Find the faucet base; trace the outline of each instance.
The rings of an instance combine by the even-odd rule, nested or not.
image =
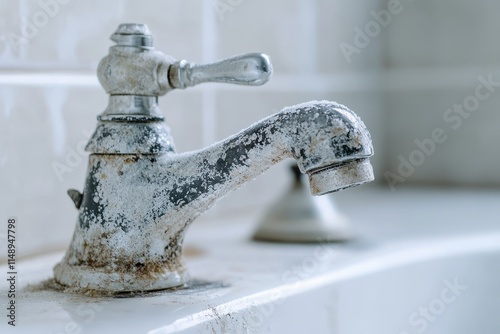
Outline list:
[[[162,273],[158,273],[152,274],[147,277],[138,277],[137,275],[113,272],[106,268],[92,268],[88,266],[74,266],[61,262],[54,267],[54,273],[57,282],[76,290],[90,290],[101,291],[106,293],[160,290],[180,286],[187,282],[187,274],[183,271],[172,271],[166,270]]]

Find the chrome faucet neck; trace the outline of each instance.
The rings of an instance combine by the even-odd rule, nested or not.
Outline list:
[[[164,124],[164,119],[158,106],[158,97],[154,96],[111,95],[106,110],[97,117],[98,121],[97,127],[86,147],[87,151],[98,154],[159,154],[175,152],[175,148],[173,142],[169,129]]]

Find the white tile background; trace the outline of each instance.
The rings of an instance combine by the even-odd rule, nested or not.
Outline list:
[[[231,0],[202,1],[118,0],[0,0],[0,220],[14,215],[19,221],[20,255],[25,256],[52,249],[64,248],[70,239],[77,213],[65,192],[69,188],[82,189],[86,167],[86,156],[79,154],[69,172],[59,180],[52,167],[53,162],[65,164],[69,153],[87,140],[84,131],[94,131],[96,115],[106,108],[107,97],[95,78],[96,65],[112,43],[108,38],[121,22],[146,22],[154,36],[155,46],[167,54],[197,62],[207,62],[245,52],[261,51],[271,55],[275,72],[271,82],[261,87],[252,88],[207,84],[184,91],[175,91],[160,99],[160,105],[172,130],[178,151],[197,149],[222,139],[286,106],[313,99],[331,99],[347,105],[361,116],[372,133],[376,152],[373,163],[379,183],[385,187],[384,171],[397,171],[399,155],[408,156],[415,148],[414,140],[427,137],[434,128],[442,125],[442,116],[445,110],[474,92],[478,75],[486,76],[491,73],[500,81],[500,44],[496,35],[500,27],[497,17],[500,4],[494,0],[464,1],[401,0],[402,12],[392,17],[388,25],[347,62],[339,47],[342,42],[353,44],[355,26],[362,28],[374,19],[371,12],[387,8],[389,1],[362,0],[354,2],[335,0]],[[499,89],[443,144],[405,182],[500,185]],[[250,209],[261,209],[284,190],[289,181],[287,164],[283,162],[222,201],[206,216],[238,214]],[[20,44],[13,43],[12,38],[24,34],[27,38]]]

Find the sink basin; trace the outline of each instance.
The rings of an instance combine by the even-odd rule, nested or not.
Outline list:
[[[417,244],[393,248],[333,272],[313,278],[298,287],[304,292],[292,295],[269,319],[267,326],[277,333],[336,333],[343,334],[366,333],[394,333],[399,334],[422,333],[452,333],[456,334],[479,333],[500,333],[500,319],[497,314],[500,307],[500,268],[500,233],[442,240],[430,240]],[[289,314],[299,315],[290,318]]]
[[[193,279],[185,288],[134,295],[100,296],[82,296],[60,291],[39,283],[52,276],[52,266],[59,261],[63,252],[50,254],[18,262],[17,321],[15,331],[3,321],[0,325],[1,333],[106,333],[119,331],[125,333],[331,333],[349,334],[364,333],[398,334],[429,333],[500,333],[500,319],[497,315],[500,305],[500,234],[498,201],[500,196],[494,192],[479,192],[418,189],[396,194],[368,187],[337,197],[339,205],[350,218],[357,230],[357,240],[343,244],[279,244],[250,241],[257,218],[251,215],[244,218],[194,222],[185,242],[186,265]],[[0,297],[3,306],[7,303],[6,281],[2,279]],[[353,198],[367,204],[361,211]],[[7,270],[5,265],[0,268],[4,274]],[[390,202],[392,210],[386,210]]]

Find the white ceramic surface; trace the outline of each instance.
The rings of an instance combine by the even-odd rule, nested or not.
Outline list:
[[[372,187],[361,187],[337,194],[339,203],[352,220],[357,232],[357,240],[344,244],[286,245],[250,241],[251,233],[255,227],[255,218],[251,216],[220,221],[195,223],[187,234],[186,247],[186,262],[192,278],[199,281],[189,288],[130,298],[85,297],[50,291],[27,291],[26,284],[35,284],[51,276],[51,267],[61,258],[62,252],[19,262],[18,268],[17,327],[13,331],[4,320],[0,324],[2,333],[191,333],[365,333],[418,333],[425,321],[425,333],[495,333],[500,331],[500,319],[495,315],[500,306],[499,270],[497,265],[500,260],[499,192],[482,190],[459,191],[452,189],[405,189],[395,193]],[[6,301],[6,281],[2,280],[0,295],[3,306]],[[361,211],[354,200],[365,202],[365,208]],[[450,284],[456,286],[458,292],[449,291]]]

